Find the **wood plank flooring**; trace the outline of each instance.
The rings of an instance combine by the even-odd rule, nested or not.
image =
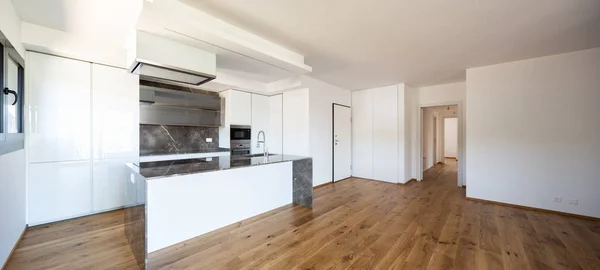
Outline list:
[[[313,210],[297,206],[286,206],[150,254],[149,269],[451,269],[600,269],[600,222],[465,200],[465,189],[456,187],[456,165],[439,165],[425,172],[425,181],[413,182],[405,186],[353,178],[316,189]],[[29,229],[5,269],[135,269],[136,265],[123,233],[123,215],[122,210]]]

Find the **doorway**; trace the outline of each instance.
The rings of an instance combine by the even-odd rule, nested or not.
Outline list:
[[[420,156],[422,159],[420,171],[421,175],[421,179],[427,180],[423,172],[430,170],[438,171],[444,166],[446,172],[453,171],[455,175],[448,179],[456,179],[454,185],[461,187],[463,182],[462,175],[462,166],[460,158],[463,150],[460,138],[463,136],[462,132],[460,103],[450,104],[445,105],[422,106],[420,111],[421,115],[420,127],[419,128],[421,144],[420,151]]]
[[[352,158],[351,145],[351,109],[350,107],[338,104],[333,104],[332,109],[332,124],[333,128],[332,137],[332,165],[333,177],[332,182],[334,182],[351,177],[351,162]]]

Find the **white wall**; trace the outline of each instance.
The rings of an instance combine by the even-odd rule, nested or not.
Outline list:
[[[445,118],[444,121],[444,157],[457,157],[458,139],[458,118]]]
[[[14,152],[8,153],[0,156],[0,244],[0,266],[4,264],[26,226],[26,171],[25,150],[19,150]],[[20,55],[25,58],[25,51],[20,41],[20,20],[14,9],[10,0],[0,0],[0,30],[12,44]]]
[[[73,34],[34,24],[23,22],[21,25],[22,32],[21,33],[22,42],[27,49],[45,53],[97,63],[124,68],[128,68],[128,63],[126,63],[126,52],[124,44],[117,44],[109,42],[100,37],[93,39],[88,36],[82,36]]]
[[[421,180],[418,171],[419,166],[418,162],[420,162],[419,157],[419,149],[420,139],[418,130],[419,124],[419,112],[420,108],[418,106],[418,88],[417,88],[404,84],[404,101],[405,135],[405,158],[404,162],[405,166],[404,179],[400,179],[402,184],[411,179],[416,179]]]
[[[471,69],[467,70],[467,156],[468,167],[466,173],[468,180],[467,197],[482,199],[596,217],[600,217],[600,180],[600,120],[600,48]],[[553,202],[554,196],[563,198],[562,203]],[[578,205],[569,204],[570,199],[578,199]]]
[[[4,35],[11,43],[22,57],[25,58],[25,50],[21,42],[21,23],[20,19],[15,10],[10,0],[0,0],[0,30]]]
[[[309,87],[309,118],[310,155],[313,159],[313,185],[318,185],[332,181],[332,154],[332,143],[333,121],[332,117],[333,103],[335,103],[347,106],[351,106],[351,92],[347,90],[311,78],[304,80],[305,85]]]
[[[7,258],[26,226],[26,195],[25,164],[25,150],[19,150],[4,155],[0,155],[0,213],[1,220],[0,225],[0,265],[4,264]]]
[[[418,100],[419,104],[424,106],[441,105],[445,105],[452,102],[456,102],[465,100],[466,90],[466,82],[458,82],[456,83],[444,84],[424,87],[418,88]]]
[[[282,129],[283,139],[283,154],[306,156],[310,156],[309,131],[309,88],[297,90],[283,93],[283,125]]]

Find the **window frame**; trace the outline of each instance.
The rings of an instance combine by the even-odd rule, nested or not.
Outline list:
[[[25,62],[23,58],[1,31],[0,32],[0,117],[0,155],[2,155],[24,149],[24,144],[25,114],[25,96],[26,91],[25,86]],[[12,60],[17,66],[17,89],[10,89],[18,93],[17,108],[17,112],[19,120],[17,128],[18,133],[8,133],[8,98],[3,92],[7,82],[6,82],[8,70],[8,61]]]

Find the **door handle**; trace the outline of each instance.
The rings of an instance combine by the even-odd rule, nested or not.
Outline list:
[[[10,105],[15,105],[17,103],[18,99],[18,95],[16,91],[10,90],[10,89],[6,87],[5,89],[4,87],[3,93],[6,95],[13,94],[15,97],[14,102]]]

